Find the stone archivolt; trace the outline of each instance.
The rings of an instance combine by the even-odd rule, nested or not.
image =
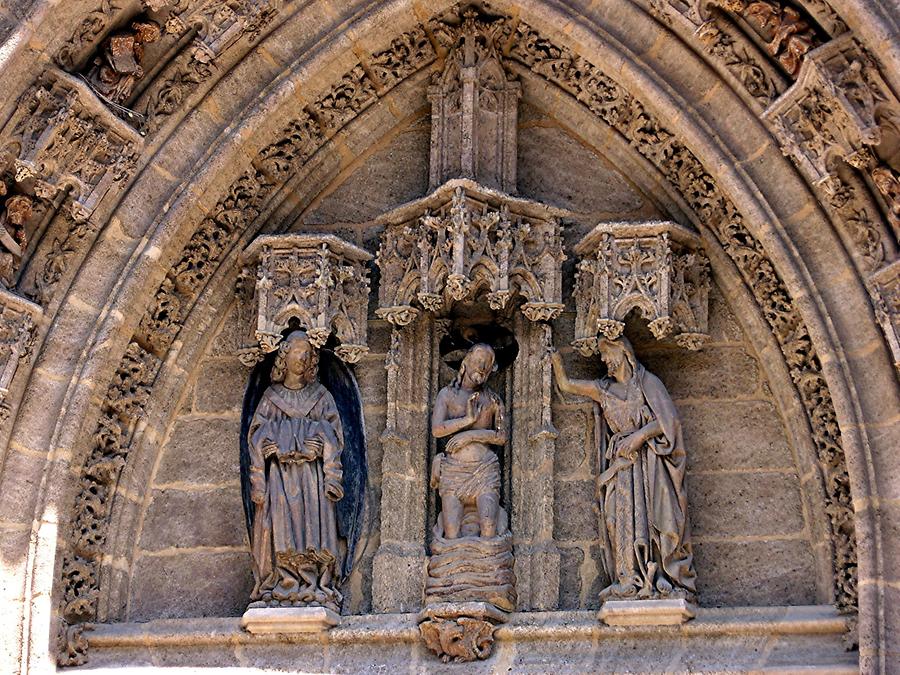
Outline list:
[[[679,192],[702,221],[710,227],[740,271],[777,338],[807,413],[825,476],[835,544],[835,568],[838,603],[847,608],[855,606],[855,542],[848,481],[838,425],[819,358],[792,298],[757,240],[749,233],[739,214],[695,156],[638,101],[588,61],[551,42],[520,21],[511,33],[510,57],[570,93],[613,128],[654,165]],[[348,73],[343,82],[298,117],[279,140],[260,153],[260,166],[243,174],[200,228],[159,290],[155,305],[146,315],[119,368],[105,400],[89,458],[82,471],[83,488],[75,506],[75,539],[80,541],[83,535],[101,545],[108,522],[110,488],[128,451],[134,421],[141,413],[160,362],[203,286],[225,250],[256,220],[265,202],[297,163],[311,156],[336,130],[333,119],[345,124],[403,76],[404,69],[386,67],[378,72],[383,79],[370,95],[357,96],[367,76]],[[95,549],[78,545],[63,564],[64,602],[62,611],[63,663],[77,663],[85,658],[77,626],[91,619],[97,590],[96,559],[82,554]],[[402,59],[412,45],[422,46],[415,52],[423,67],[434,57],[420,39],[397,40],[388,51]],[[335,101],[345,113],[337,118],[319,110],[333,110]],[[194,259],[203,259],[203,273],[189,262]],[[384,74],[398,77],[393,83]]]

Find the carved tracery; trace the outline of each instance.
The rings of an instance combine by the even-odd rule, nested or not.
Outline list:
[[[708,338],[707,330],[709,280],[709,263],[699,244],[699,236],[674,222],[648,222],[643,223],[602,223],[582,239],[574,250],[584,258],[578,265],[575,295],[577,314],[574,345],[586,355],[596,353],[598,332],[610,339],[618,339],[625,327],[624,319],[631,310],[637,309],[649,323],[650,330],[658,340],[672,335],[681,346],[697,350]]]
[[[339,344],[335,349],[336,356],[349,363],[356,363],[368,349],[366,342],[366,314],[369,290],[368,273],[365,263],[372,258],[370,254],[331,235],[267,235],[254,241],[244,254],[245,263],[256,268],[256,281],[253,302],[256,310],[251,331],[251,342],[241,349],[240,358],[246,365],[253,365],[265,354],[276,350],[292,321],[305,330],[314,348],[322,348],[334,332]]]

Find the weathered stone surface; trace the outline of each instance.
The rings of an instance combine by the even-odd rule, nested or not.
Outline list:
[[[804,529],[804,519],[796,474],[761,472],[755,473],[704,474],[689,476],[689,495],[691,507],[691,524],[693,533],[698,536],[725,537],[759,536],[764,535],[775,536],[801,533]]]
[[[794,462],[783,428],[780,416],[772,403],[763,401],[716,401],[699,403],[682,403],[678,406],[681,413],[686,444],[689,449],[688,456],[689,471],[705,471],[777,468],[782,469],[792,467]]]
[[[533,124],[521,130],[519,138],[519,171],[518,190],[521,195],[583,214],[587,220],[601,218],[610,213],[620,213],[640,209],[645,203],[645,199],[614,166],[610,160],[586,147],[584,143],[560,128],[552,126],[552,121],[546,126]],[[551,162],[547,160],[546,152],[548,147],[553,147],[560,152]],[[577,239],[582,233],[575,232],[567,235]]]
[[[129,615],[130,620],[137,621],[171,617],[240,616],[246,608],[252,587],[249,551],[209,551],[195,550],[175,554],[144,556],[137,561],[132,580],[132,593]]]
[[[756,393],[759,383],[759,369],[757,361],[742,349],[710,347],[698,352],[689,352],[684,350],[648,353],[639,356],[649,370],[660,378],[677,404],[680,399],[696,399],[739,398]],[[683,377],[684,373],[691,373],[691,377]]]
[[[578,481],[559,481],[555,482],[554,498],[554,538],[560,541],[594,541],[599,536],[598,531],[597,515],[592,507],[594,502],[595,486],[593,480],[580,480]]]
[[[694,550],[700,606],[745,606],[789,604],[793,605],[814,604],[816,597],[814,563],[809,543],[805,539],[738,542],[694,542]]]
[[[235,358],[218,358],[206,361],[202,364],[194,399],[194,411],[208,413],[239,412],[242,404],[247,373],[246,368]]]
[[[560,609],[581,609],[581,599],[583,583],[581,567],[585,557],[585,551],[579,546],[559,546],[560,556],[561,554],[560,565],[559,603]]]
[[[156,483],[179,483],[216,484],[235,481],[239,474],[239,441],[240,419],[235,416],[197,419],[183,418],[176,422],[164,449],[162,458],[156,477]]]
[[[223,487],[182,490],[172,488],[154,490],[151,503],[148,508],[140,538],[140,545],[143,550],[150,551],[172,548],[191,548],[199,546],[218,547],[240,547],[246,545],[247,535],[239,484],[234,480],[230,486]]]

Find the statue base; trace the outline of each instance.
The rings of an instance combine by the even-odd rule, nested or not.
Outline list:
[[[339,624],[341,616],[329,609],[322,607],[266,607],[247,609],[241,619],[241,627],[252,634],[279,634],[323,632]]]
[[[420,634],[430,650],[440,657],[443,662],[469,662],[479,659],[486,659],[491,655],[494,639],[494,630],[498,624],[505,623],[508,619],[508,613],[499,609],[490,603],[482,602],[446,602],[428,605],[418,616]]]
[[[657,600],[608,600],[604,602],[599,613],[599,620],[611,626],[664,625],[680,625],[695,617],[696,613],[696,606],[683,599],[661,599]]]

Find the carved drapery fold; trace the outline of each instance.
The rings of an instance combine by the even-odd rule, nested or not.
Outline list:
[[[581,240],[574,250],[584,259],[578,264],[575,294],[576,308],[575,347],[585,355],[596,353],[598,332],[610,339],[619,338],[625,326],[624,319],[631,310],[637,309],[648,322],[650,330],[658,340],[673,334],[677,344],[692,350],[699,349],[708,338],[709,261],[700,247],[699,236],[675,222],[658,221],[642,223],[601,223]]]
[[[247,265],[256,265],[256,280],[253,303],[256,309],[249,342],[239,350],[239,356],[245,364],[252,365],[261,360],[262,356],[277,349],[285,332],[293,320],[308,333],[311,343],[317,348],[322,348],[333,332],[339,342],[334,353],[345,362],[356,363],[367,350],[367,315],[369,281],[366,263],[373,256],[333,235],[290,234],[264,236],[255,240],[245,251],[244,260]],[[246,267],[239,284],[244,288],[249,271]]]

